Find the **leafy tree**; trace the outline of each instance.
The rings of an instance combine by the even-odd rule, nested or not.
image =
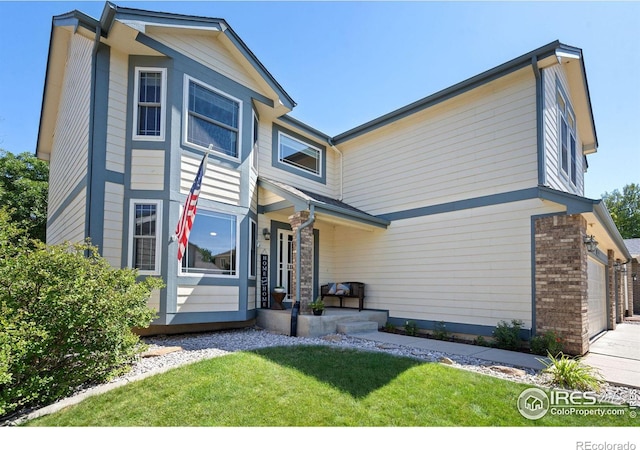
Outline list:
[[[640,238],[640,184],[631,183],[623,187],[622,192],[617,189],[610,193],[603,194],[603,200],[612,217],[613,220],[624,239],[636,238]]]
[[[34,239],[45,240],[46,233],[48,184],[49,170],[47,163],[38,159],[33,155],[27,152],[15,155],[0,148],[0,205],[5,206],[10,213],[10,220],[26,231],[28,236]]]

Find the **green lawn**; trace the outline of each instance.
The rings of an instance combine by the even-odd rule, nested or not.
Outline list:
[[[313,347],[295,346],[263,349],[251,352],[242,352],[203,361],[166,372],[89,399],[58,413],[28,422],[27,426],[294,426],[356,427],[401,426],[630,426],[640,425],[640,419],[633,419],[627,414],[623,417],[546,416],[536,422],[523,418],[516,408],[516,399],[527,386],[434,363],[427,363],[380,353],[366,352],[325,346]]]

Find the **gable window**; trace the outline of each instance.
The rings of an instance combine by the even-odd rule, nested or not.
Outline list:
[[[279,132],[279,161],[286,164],[315,175],[321,175],[321,150],[306,143]]]
[[[159,274],[160,258],[161,214],[161,201],[137,201],[135,200],[131,202],[130,213],[130,245],[129,266],[139,270],[141,274]]]
[[[163,112],[166,101],[166,69],[162,68],[136,68],[135,73],[135,92],[136,110],[134,116],[134,139],[139,140],[164,140],[164,121]]]
[[[235,215],[221,213],[205,210],[198,208],[191,232],[185,253],[182,259],[182,266],[181,270],[183,274],[204,274],[224,276],[235,276],[237,272],[237,254],[236,249],[238,244],[237,233],[237,221]]]
[[[211,143],[214,150],[231,157],[237,158],[239,145],[241,105],[239,101],[220,93],[205,85],[186,77],[187,83],[186,104],[185,108],[188,112],[186,120],[186,142],[207,149]]]
[[[576,130],[575,117],[566,96],[560,88],[558,88],[557,95],[557,103],[559,114],[560,138],[559,146],[560,152],[560,168],[562,173],[570,180],[573,185],[577,185],[577,167]]]

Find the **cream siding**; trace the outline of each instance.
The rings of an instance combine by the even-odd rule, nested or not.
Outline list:
[[[260,86],[242,66],[218,40],[216,32],[200,32],[181,29],[173,30],[148,28],[147,33],[150,37],[167,46],[177,51],[183,55],[259,93],[266,95]]]
[[[209,158],[205,175],[203,179],[200,197],[211,200],[233,205],[240,205],[241,175],[239,171],[216,164],[212,158]],[[201,159],[184,154],[181,157],[181,169],[180,192],[184,194],[188,194],[199,167]]]
[[[364,137],[348,141],[338,147],[344,152],[344,196],[346,202],[372,214],[380,214],[533,187],[537,185],[536,107],[535,80],[531,71],[523,70],[487,84],[372,132]]]
[[[115,172],[124,173],[125,169],[126,120],[127,104],[128,55],[113,48],[112,47],[110,61],[108,110],[107,125],[106,168]]]
[[[235,286],[202,286],[178,286],[177,293],[177,313],[194,312],[208,312],[239,311],[239,287]]]
[[[122,185],[106,182],[105,188],[104,218],[102,255],[106,258],[112,266],[118,268],[122,267],[122,247],[123,225],[124,191],[124,186]]]
[[[292,172],[283,170],[273,166],[272,157],[273,152],[278,157],[278,148],[273,146],[273,134],[279,131],[274,130],[271,123],[260,122],[259,129],[259,155],[258,164],[260,176],[263,177],[284,182],[295,187],[311,191],[334,198],[338,198],[340,181],[338,176],[339,162],[337,153],[328,146],[326,142],[323,143],[298,129],[292,129],[293,137],[296,134],[303,136],[315,142],[320,146],[326,147],[326,167],[322,168],[326,175],[326,184],[320,181],[320,177],[317,181],[296,174]],[[281,127],[288,128],[285,124],[279,123]]]
[[[331,268],[334,281],[356,280],[366,283],[366,308],[388,309],[390,317],[407,318],[494,326],[501,320],[521,319],[527,328],[531,326],[531,215],[560,211],[560,207],[548,205],[536,199],[401,220],[393,222],[387,231],[368,233],[348,228],[338,228],[334,236],[334,255]]]
[[[252,310],[256,309],[257,304],[256,303],[257,296],[256,293],[256,287],[249,287],[248,290],[248,301],[247,308],[248,310]]]
[[[55,221],[48,223],[46,240],[47,244],[52,245],[67,242],[78,243],[84,241],[85,235],[86,199],[86,189],[82,189],[78,195],[60,212]]]
[[[90,105],[92,41],[74,33],[71,39],[66,68],[56,123],[50,162],[48,211],[49,217],[56,213],[69,194],[83,179],[87,174]]]
[[[160,291],[156,289],[152,291],[150,297],[147,302],[148,307],[154,311],[159,312],[160,310]]]
[[[164,190],[164,175],[165,171],[164,166],[165,154],[164,150],[132,150],[131,175],[131,189],[136,190]]]
[[[559,146],[560,136],[559,113],[557,105],[557,79],[566,95],[570,95],[566,74],[560,65],[556,65],[544,70],[544,141],[546,185],[552,188],[582,196],[584,192],[584,164],[579,129],[576,133],[577,167],[577,186],[574,186],[560,168],[560,153]]]

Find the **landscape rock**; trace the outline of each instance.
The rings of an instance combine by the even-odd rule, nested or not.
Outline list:
[[[519,377],[525,377],[527,374],[524,370],[511,367],[496,365],[491,365],[493,366],[489,366],[489,369],[503,373],[509,375]]]

